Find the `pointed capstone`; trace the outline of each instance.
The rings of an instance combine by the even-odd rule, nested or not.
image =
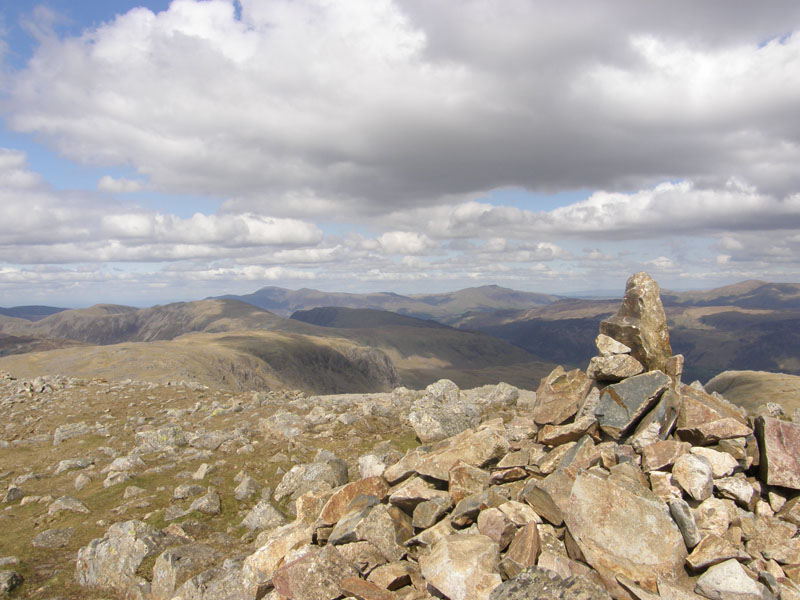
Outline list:
[[[644,365],[645,369],[666,371],[667,363],[672,354],[666,318],[661,300],[658,284],[645,272],[639,272],[628,279],[624,298],[617,314],[601,322],[600,332],[631,348],[631,355]]]

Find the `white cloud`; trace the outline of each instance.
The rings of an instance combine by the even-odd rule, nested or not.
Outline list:
[[[102,192],[115,193],[132,193],[141,191],[149,187],[144,182],[125,178],[115,178],[107,175],[98,180],[97,189]]]
[[[715,189],[732,176],[740,176],[765,193],[782,197],[800,188],[800,130],[796,108],[800,95],[800,34],[784,35],[800,23],[800,7],[784,1],[766,7],[736,0],[724,11],[687,2],[597,5],[589,2],[566,6],[535,0],[503,3],[490,9],[480,0],[436,2],[376,0],[339,3],[316,0],[242,1],[239,20],[231,0],[177,0],[159,14],[140,7],[74,39],[47,33],[28,67],[9,77],[8,123],[20,131],[35,133],[69,157],[92,164],[133,165],[146,184],[168,191],[225,196],[231,211],[299,217],[385,214],[395,209],[455,202],[495,188],[510,185],[545,191],[561,189],[643,189],[665,180],[690,180]],[[132,183],[114,179],[102,185],[122,191]]]
[[[377,239],[385,253],[391,254],[414,255],[423,253],[430,250],[435,247],[434,242],[424,234],[407,231],[391,231],[383,234]]]

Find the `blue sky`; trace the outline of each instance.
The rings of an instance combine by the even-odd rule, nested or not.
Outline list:
[[[520,0],[492,4],[481,0],[359,0],[337,3],[318,0],[0,1],[0,305],[41,304],[80,306],[109,301],[142,306],[276,285],[348,291],[429,292],[487,284],[547,292],[621,289],[630,273],[645,269],[667,289],[706,288],[751,278],[800,282],[800,34],[800,5],[788,1],[757,5],[746,1],[665,3]]]

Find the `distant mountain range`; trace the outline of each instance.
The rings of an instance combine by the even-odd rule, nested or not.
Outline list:
[[[177,372],[188,378],[243,389],[293,387],[319,393],[387,389],[398,384],[419,388],[444,376],[464,387],[504,381],[531,389],[555,364],[582,368],[595,353],[594,342],[601,320],[617,311],[619,300],[581,299],[517,291],[496,286],[484,286],[443,294],[401,296],[397,294],[345,294],[266,287],[252,294],[142,308],[100,304],[87,309],[67,310],[51,307],[19,307],[0,310],[0,369],[103,373],[105,377],[175,378]],[[669,322],[673,350],[686,356],[685,380],[707,380],[727,369],[747,369],[800,374],[800,284],[747,281],[717,289],[687,292],[661,291]]]

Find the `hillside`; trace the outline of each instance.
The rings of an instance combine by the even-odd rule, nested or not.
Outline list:
[[[0,333],[9,336],[5,354],[34,351],[79,344],[84,346],[78,356],[66,351],[0,359],[0,368],[25,369],[26,360],[40,373],[75,372],[87,377],[98,375],[111,379],[137,377],[162,381],[176,377],[216,384],[223,383],[233,389],[273,389],[290,387],[319,393],[323,392],[383,390],[392,385],[424,386],[445,376],[462,385],[480,385],[504,380],[516,385],[533,385],[554,366],[551,361],[539,361],[520,348],[482,334],[462,331],[429,321],[383,312],[353,313],[341,312],[321,326],[295,319],[286,319],[237,300],[206,300],[140,309],[103,304],[86,309],[65,311],[33,323],[15,319],[0,320]],[[396,369],[394,380],[382,375],[364,379],[354,372],[350,388],[347,384],[346,367],[370,373]],[[330,351],[333,343],[347,348],[344,360]],[[12,345],[13,339],[26,340]]]
[[[68,309],[46,306],[32,305],[30,306],[21,306],[6,308],[0,307],[0,316],[10,317],[23,319],[31,321],[35,321]]]

